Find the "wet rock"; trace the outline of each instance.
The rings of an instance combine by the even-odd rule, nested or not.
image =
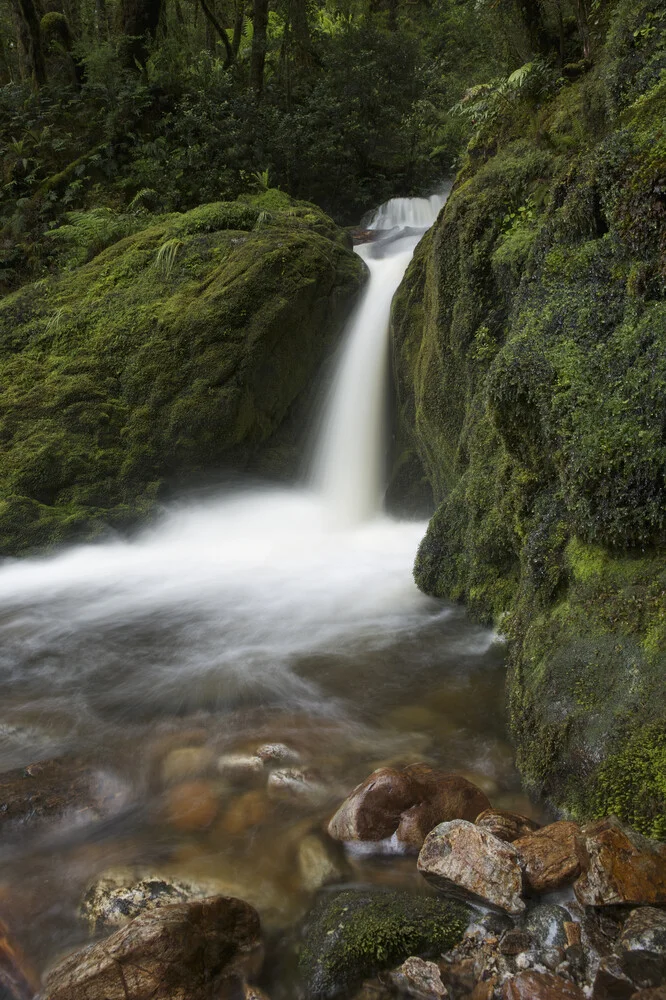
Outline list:
[[[531,947],[532,941],[531,935],[526,931],[515,928],[504,933],[500,941],[500,950],[502,954],[511,956],[526,951]]]
[[[467,821],[458,820],[436,826],[427,837],[418,858],[418,869],[426,879],[450,894],[498,908],[512,915],[521,914],[525,909],[525,904],[521,897],[522,883],[520,856],[513,845],[499,840],[487,831]]]
[[[298,864],[302,886],[309,892],[313,892],[325,885],[340,880],[343,876],[343,867],[320,837],[315,834],[310,834],[301,841],[298,850]]]
[[[42,1000],[210,1000],[227,977],[238,976],[260,944],[260,926],[258,914],[250,905],[238,899],[217,897],[210,899],[174,905],[141,915],[101,942],[89,946],[69,956],[47,975]]]
[[[443,1000],[449,996],[447,989],[442,982],[439,967],[433,962],[424,960],[418,957],[410,957],[397,969],[390,973],[390,980],[400,993],[418,1000]]]
[[[200,777],[210,770],[214,761],[214,754],[208,747],[181,747],[171,751],[162,762],[161,771],[161,777],[163,784],[173,784],[187,780]]]
[[[234,799],[222,817],[219,825],[221,832],[234,836],[241,835],[250,829],[263,823],[269,815],[270,805],[267,795],[263,790],[254,790],[243,794]]]
[[[616,952],[623,972],[639,987],[645,988],[658,986],[666,982],[666,912],[650,907],[644,907],[631,912],[624,926],[616,947]]]
[[[666,985],[659,987],[641,990],[633,994],[630,1000],[666,1000]]]
[[[69,758],[41,761],[0,775],[0,829],[5,830],[27,825],[34,826],[67,818],[76,823],[92,821],[111,814],[124,806],[128,800],[127,791],[117,777],[105,771],[97,770],[78,760]]]
[[[154,873],[143,873],[131,868],[110,869],[97,878],[88,886],[80,907],[81,916],[89,923],[92,933],[118,928],[142,913],[178,903],[209,897],[219,893],[219,888],[210,883],[199,883]]]
[[[250,984],[245,984],[243,996],[243,1000],[271,1000],[266,993],[258,987]]]
[[[579,946],[581,943],[581,925],[574,921],[564,921],[563,927],[567,941],[567,946],[570,947]]]
[[[412,765],[404,769],[404,773],[408,774],[412,782],[413,795],[418,797],[417,802],[404,812],[397,829],[397,837],[400,842],[417,850],[421,848],[427,834],[438,824],[456,819],[474,821],[476,817],[490,806],[489,800],[483,791],[462,776],[445,774],[422,765]]]
[[[616,956],[605,956],[600,962],[593,983],[591,996],[593,1000],[629,1000],[635,991],[636,987],[622,969],[620,962]]]
[[[167,820],[171,826],[180,831],[194,831],[204,829],[210,826],[219,811],[219,790],[212,782],[200,780],[173,785],[166,793],[166,810]]]
[[[565,926],[570,920],[570,916],[567,910],[556,904],[541,903],[529,909],[524,920],[525,929],[541,949],[564,948],[568,946],[568,940]]]
[[[264,760],[257,755],[253,754],[230,753],[220,756],[217,761],[217,769],[219,774],[228,781],[242,783],[257,780],[263,783],[264,775]]]
[[[6,925],[0,920],[0,997],[4,1000],[31,1000],[39,990],[39,978],[37,974],[30,966],[22,951],[12,938]]]
[[[525,816],[507,810],[490,808],[483,811],[475,818],[475,824],[486,829],[499,839],[508,842],[512,842],[535,831],[539,828],[539,824]]]
[[[412,955],[437,956],[451,948],[462,936],[469,919],[469,912],[465,906],[430,896],[414,895],[404,891],[381,889],[347,890],[323,894],[306,921],[300,960],[300,969],[306,993],[309,997],[334,997],[384,969],[394,967]]]
[[[579,903],[589,906],[609,906],[622,904],[645,905],[666,905],[666,845],[657,844],[622,826],[617,819],[611,817],[583,828],[586,849],[589,859],[588,868],[575,883],[574,890]]]
[[[530,970],[508,979],[504,984],[502,995],[503,1000],[585,1000],[585,995],[582,989],[573,983],[559,976],[549,973],[544,973]]]
[[[580,829],[576,823],[561,821],[551,824],[514,841],[513,845],[520,854],[523,867],[525,885],[535,892],[543,892],[552,891],[572,882],[580,875],[586,864],[586,856]]]
[[[397,829],[402,812],[413,804],[411,783],[409,778],[404,772],[391,768],[380,768],[372,773],[364,782],[357,786],[339,808],[329,823],[328,830],[330,836],[339,841],[351,841],[360,840],[379,841],[391,836]]]
[[[274,800],[282,800],[302,804],[316,805],[325,801],[328,796],[328,791],[325,786],[315,780],[304,771],[294,768],[286,768],[271,771],[267,784],[268,796]]]
[[[298,764],[300,761],[300,755],[297,751],[283,743],[272,743],[263,745],[256,750],[256,757],[260,759],[265,766],[272,766],[276,764]]]

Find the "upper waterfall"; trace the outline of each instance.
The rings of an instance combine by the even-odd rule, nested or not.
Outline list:
[[[427,198],[395,198],[382,205],[371,218],[368,228],[381,233],[373,241],[356,247],[356,252],[365,260],[370,272],[370,278],[361,302],[352,319],[343,342],[342,354],[325,410],[322,427],[314,458],[313,481],[326,502],[331,521],[338,526],[347,526],[367,520],[380,512],[385,478],[385,430],[389,324],[392,299],[403,277],[417,244],[426,230],[434,223],[448,196],[441,194]]]

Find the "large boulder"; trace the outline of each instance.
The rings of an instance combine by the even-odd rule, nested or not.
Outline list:
[[[454,946],[461,938],[469,921],[469,912],[465,906],[429,896],[416,895],[400,890],[374,889],[361,890],[348,889],[323,894],[306,921],[299,963],[306,995],[310,997],[333,997],[348,990],[380,970],[393,967],[411,956],[437,957]]]
[[[257,911],[242,900],[224,897],[215,897],[203,900],[177,904],[142,914],[109,937],[67,957],[47,975],[41,1000],[215,1000],[225,980],[235,981],[241,977],[260,945],[260,925]]]
[[[522,874],[519,854],[513,845],[500,840],[487,831],[469,822],[458,820],[438,825],[426,838],[418,858],[418,869],[427,880],[450,895],[500,909],[511,915],[518,915],[524,912],[525,904],[522,898]]]
[[[580,903],[589,906],[642,905],[666,905],[666,845],[652,842],[621,825],[614,817],[583,827],[586,848],[589,860],[586,870],[574,884],[574,891]]]
[[[92,537],[108,525],[123,527],[150,513],[169,489],[197,482],[212,470],[255,468],[279,476],[291,471],[305,423],[302,412],[324,359],[329,356],[366,273],[364,263],[349,249],[345,235],[318,209],[273,192],[268,209],[259,197],[254,204],[220,203],[205,205],[184,214],[149,219],[142,230],[113,244],[89,261],[6,297],[0,304],[0,378],[4,387],[0,426],[0,554],[10,554],[73,537]],[[72,241],[83,240],[92,219],[76,217],[69,226]]]

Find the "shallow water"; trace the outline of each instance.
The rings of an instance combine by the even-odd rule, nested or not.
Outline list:
[[[423,760],[476,779],[497,806],[533,811],[521,794],[504,728],[502,644],[493,633],[470,622],[463,611],[417,592],[411,566],[426,525],[394,520],[380,513],[381,381],[374,386],[368,421],[380,416],[361,441],[351,442],[365,404],[366,381],[339,376],[334,393],[346,392],[344,407],[332,400],[311,490],[252,489],[172,508],[162,521],[137,539],[73,548],[48,559],[29,559],[0,566],[0,771],[60,755],[92,766],[108,807],[104,813],[75,809],[37,831],[6,831],[0,842],[0,912],[39,969],[89,936],[78,909],[88,881],[118,864],[212,881],[218,890],[246,898],[258,907],[269,934],[293,925],[313,901],[298,861],[303,838],[322,829],[341,799],[377,766]],[[363,252],[372,265],[372,282],[346,340],[353,355],[353,328],[375,321],[384,325],[360,364],[373,368],[384,351],[390,296],[381,279],[396,285],[420,234],[389,227],[392,210],[405,226],[436,210],[441,200],[412,210],[401,201],[377,216],[383,242]],[[306,792],[268,793],[265,775],[231,778],[217,769],[218,758],[233,751],[253,751],[266,742],[287,744],[298,756]],[[342,882],[388,882],[419,887],[413,859],[337,856]],[[209,764],[189,777],[169,775],[169,754],[184,747],[201,751]],[[207,802],[202,816],[192,803],[192,779]],[[268,986],[281,995],[268,970]],[[371,295],[382,308],[367,309]]]

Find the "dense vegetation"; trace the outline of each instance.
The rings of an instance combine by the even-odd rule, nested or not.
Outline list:
[[[469,100],[476,127],[447,210],[418,251],[395,308],[395,349],[405,450],[416,449],[439,504],[417,558],[416,579],[425,591],[466,601],[482,618],[499,623],[510,641],[510,709],[521,769],[534,788],[578,816],[616,812],[648,834],[666,838],[666,701],[665,444],[666,384],[666,4],[661,0],[628,0],[609,6],[584,63],[561,76],[536,59],[513,77],[476,91]]]

